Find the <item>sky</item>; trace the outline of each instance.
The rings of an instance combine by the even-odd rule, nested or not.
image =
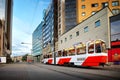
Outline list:
[[[32,34],[33,32],[43,19],[43,11],[45,8],[46,10],[49,4],[50,4],[51,0],[13,0],[13,14],[12,29],[12,56],[19,56],[29,53],[33,52],[32,51]],[[21,44],[23,42],[26,44]]]

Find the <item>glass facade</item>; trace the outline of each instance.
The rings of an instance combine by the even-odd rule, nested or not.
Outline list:
[[[0,19],[5,19],[5,1],[7,0],[0,0]]]
[[[74,27],[77,23],[76,20],[76,0],[65,0],[65,31],[67,31]]]
[[[44,17],[44,21],[45,23],[43,27],[43,48],[44,48],[49,44],[50,44],[50,48],[51,52],[54,46],[54,10],[53,3],[52,3],[45,12]]]
[[[120,40],[120,14],[115,16],[114,16],[110,18],[111,26],[111,41],[113,41]]]
[[[42,32],[43,22],[41,22],[38,26],[33,33],[32,38],[32,52],[33,50],[32,54],[33,56],[37,56],[42,54],[43,43],[42,45],[43,41],[42,40]]]

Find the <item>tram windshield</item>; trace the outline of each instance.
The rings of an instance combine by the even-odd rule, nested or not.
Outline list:
[[[104,42],[101,40],[96,40],[95,43],[95,52],[97,53],[106,52],[106,47],[105,42]]]
[[[94,40],[96,41],[89,42],[88,45],[88,53],[90,54],[95,53],[99,53],[106,52],[106,47],[105,42],[104,42],[101,40]]]

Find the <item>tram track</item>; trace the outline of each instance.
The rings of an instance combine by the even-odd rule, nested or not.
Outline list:
[[[79,71],[83,69],[81,69],[79,70],[75,68],[69,67],[61,67],[57,66],[45,65],[40,65],[34,64],[34,66],[38,66],[37,67],[49,70],[57,72],[63,74],[74,77],[79,79],[86,80],[97,80],[95,79],[100,80],[105,80],[103,79],[113,80],[119,80],[119,78],[110,76],[102,75],[88,72],[82,71]],[[96,71],[96,73],[99,73],[99,68],[97,71],[96,69],[92,71]],[[85,70],[88,71],[86,70],[91,71],[88,69]]]

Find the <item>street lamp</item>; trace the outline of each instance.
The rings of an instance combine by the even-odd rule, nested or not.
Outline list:
[[[22,44],[33,45],[30,43],[21,42],[21,44]],[[30,55],[32,55],[32,49],[30,49],[30,53],[31,51]]]
[[[30,43],[21,42],[21,44],[26,44],[33,45]]]

